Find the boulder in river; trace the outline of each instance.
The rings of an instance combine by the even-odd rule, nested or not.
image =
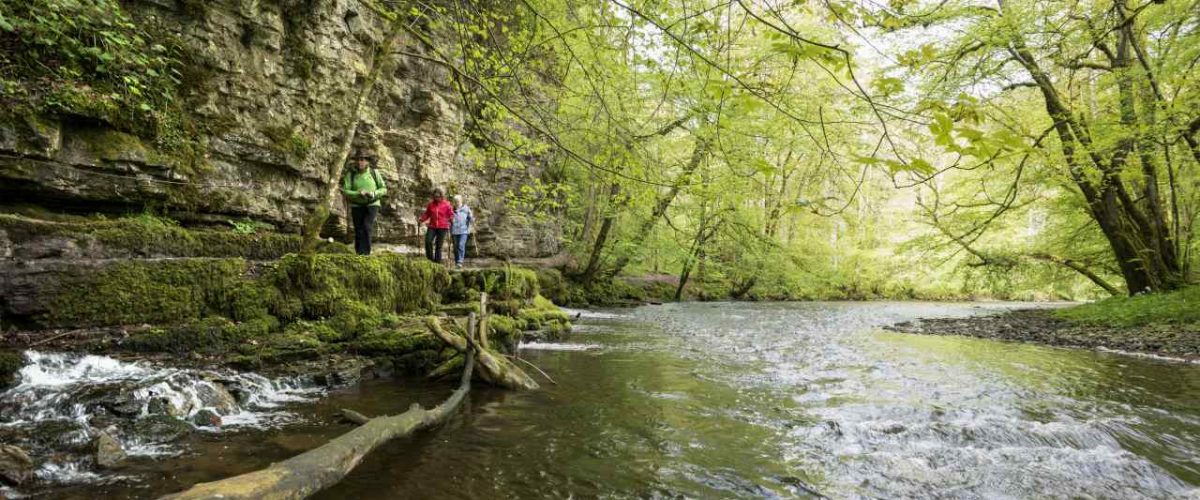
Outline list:
[[[13,485],[19,485],[31,477],[33,470],[33,462],[26,452],[22,449],[16,446],[4,444],[0,444],[0,481]]]
[[[193,430],[191,426],[183,420],[165,415],[150,415],[133,421],[126,427],[127,433],[135,436],[139,441],[154,443],[162,443],[173,442]]]
[[[221,416],[212,410],[206,408],[199,411],[191,417],[191,422],[197,426],[221,427],[222,423]]]
[[[219,414],[230,414],[238,412],[238,404],[236,398],[220,383],[210,381],[195,386],[196,396],[205,407],[213,408]]]
[[[126,454],[121,444],[107,432],[101,431],[93,442],[95,449],[95,461],[98,466],[105,467],[111,467],[125,458]]]

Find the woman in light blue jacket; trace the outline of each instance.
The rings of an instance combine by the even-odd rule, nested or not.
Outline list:
[[[451,226],[451,233],[455,247],[455,263],[456,267],[461,267],[465,258],[467,241],[471,230],[471,226],[473,222],[473,214],[470,208],[466,206],[461,195],[454,195],[453,200],[455,208]]]

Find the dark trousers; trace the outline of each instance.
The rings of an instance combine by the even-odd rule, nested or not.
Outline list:
[[[446,236],[450,229],[444,229],[427,228],[425,239],[425,254],[428,260],[440,263],[442,260],[442,253]]]
[[[379,208],[378,206],[351,206],[351,213],[354,227],[355,241],[355,250],[358,255],[369,255],[371,252],[371,238],[373,227]]]

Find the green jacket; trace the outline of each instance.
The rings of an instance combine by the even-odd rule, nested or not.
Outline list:
[[[344,176],[342,183],[342,191],[353,206],[381,206],[380,200],[387,194],[386,185],[373,167],[360,174],[355,168],[350,168]],[[359,195],[360,190],[375,194],[373,197],[364,197]]]

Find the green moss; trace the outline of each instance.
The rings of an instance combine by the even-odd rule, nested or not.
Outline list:
[[[297,315],[309,319],[327,318],[339,314],[349,303],[360,303],[381,313],[404,313],[432,310],[438,302],[439,297],[436,291],[446,286],[449,278],[444,269],[426,261],[395,255],[361,256],[353,255],[288,255],[276,263],[265,277],[273,287],[281,292],[281,303],[288,307],[277,308],[276,315],[283,319],[290,319]]]
[[[542,329],[546,328],[558,331],[564,331],[569,330],[570,319],[568,315],[544,297],[538,296],[534,299],[532,306],[520,310],[517,314],[517,319],[525,322],[525,327],[529,329]]]
[[[533,270],[509,266],[504,268],[495,268],[457,271],[453,274],[450,286],[445,289],[444,295],[450,302],[477,300],[471,296],[471,292],[487,292],[490,300],[531,299],[539,294],[538,275]]]
[[[525,324],[524,322],[510,316],[498,315],[493,315],[488,318],[487,323],[489,334],[489,338],[492,345],[499,346],[503,346],[505,351],[512,351],[521,339]]]
[[[512,300],[497,300],[489,302],[489,311],[493,313],[511,316],[516,316],[519,310],[525,305],[523,301],[514,299]]]
[[[106,257],[240,257],[252,260],[272,260],[301,249],[300,235],[272,233],[241,233],[231,230],[192,230],[181,227],[171,220],[144,214],[116,219],[103,219],[64,221],[41,220],[13,214],[0,214],[0,228],[6,231],[13,242],[18,244],[38,238],[57,236],[73,238],[78,246],[91,248]],[[351,253],[347,246],[322,241],[318,247],[320,253]]]
[[[675,289],[670,283],[652,280],[640,280],[632,282],[619,278],[594,281],[588,287],[568,280],[564,280],[565,293],[559,292],[557,298],[552,297],[555,303],[565,306],[624,306],[640,304],[650,301],[659,302],[673,301]]]
[[[1130,297],[1114,297],[1092,303],[1059,310],[1054,313],[1057,317],[1084,324],[1115,326],[1141,326],[1153,324],[1200,324],[1200,285],[1172,292],[1157,294],[1149,294]]]
[[[347,350],[355,353],[369,355],[397,355],[422,350],[439,350],[443,345],[442,341],[427,331],[421,323],[419,319],[415,319],[412,323],[401,328],[378,330],[365,334],[347,345]]]
[[[380,328],[383,321],[383,314],[371,307],[356,301],[347,301],[336,314],[327,320],[327,324],[340,335],[335,339],[321,339],[328,342],[335,341],[350,340]]]
[[[335,329],[331,324],[321,321],[312,321],[300,320],[288,325],[282,336],[282,342],[275,341],[276,347],[298,348],[317,347],[323,342],[334,342],[342,340],[343,333]]]
[[[269,139],[271,148],[277,152],[283,154],[296,161],[303,161],[307,156],[311,148],[311,141],[297,132],[294,128],[280,125],[265,126],[262,130],[263,134]]]
[[[240,323],[236,323],[224,317],[214,316],[182,324],[163,328],[154,328],[135,334],[124,342],[124,347],[135,351],[158,352],[167,352],[179,354],[196,353],[210,355],[225,354],[247,341],[266,338],[279,327],[277,320],[268,317]]]
[[[539,269],[536,271],[541,295],[547,298],[557,304],[565,304],[568,300],[570,290],[567,282],[560,271],[556,269]]]
[[[0,350],[0,390],[15,382],[17,372],[25,365],[25,358],[20,352],[12,350]]]
[[[64,279],[59,293],[53,298],[48,312],[39,320],[47,326],[67,326],[71,327],[150,323],[155,324],[168,324],[197,319],[210,314],[222,314],[228,307],[228,291],[238,287],[247,268],[246,262],[241,259],[188,259],[172,261],[129,261],[113,263],[90,272],[69,276]]]
[[[479,314],[479,303],[476,301],[443,305],[438,308],[439,311],[451,316],[465,316],[471,313]]]

